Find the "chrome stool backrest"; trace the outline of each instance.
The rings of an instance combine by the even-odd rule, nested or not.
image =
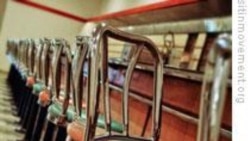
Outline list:
[[[36,59],[40,62],[36,64],[36,69],[39,69],[38,74],[39,83],[37,87],[38,87],[38,91],[39,95],[38,102],[40,106],[45,107],[49,105],[51,101],[51,92],[52,82],[50,81],[52,76],[52,59],[50,59],[50,55],[54,55],[54,53],[52,50],[50,39],[44,38],[42,40],[40,54],[40,59],[38,53],[36,57]]]
[[[33,62],[34,67],[34,71],[32,76],[34,80],[35,83],[33,85],[33,89],[32,93],[36,95],[38,95],[44,88],[44,83],[42,83],[42,65],[41,61],[42,63],[42,58],[43,50],[45,43],[44,44],[44,39],[37,39],[39,40],[35,40],[34,47],[35,45],[34,49],[33,54],[34,52],[33,58],[34,56],[34,64]]]
[[[76,47],[74,51],[74,57],[72,63],[72,68],[73,84],[72,82],[73,88],[73,102],[75,113],[73,121],[67,126],[67,140],[83,140],[84,124],[85,124],[84,119],[87,117],[82,117],[83,110],[85,109],[84,104],[83,94],[85,94],[84,87],[86,88],[87,82],[86,75],[84,71],[82,70],[86,70],[86,65],[88,53],[89,46],[90,40],[91,38],[87,36],[77,36],[76,39]]]
[[[72,62],[73,84],[74,89],[73,96],[73,102],[75,107],[76,113],[77,116],[81,116],[82,107],[83,93],[83,68],[85,67],[84,64],[85,63],[87,62],[87,55],[89,47],[89,43],[91,38],[87,36],[77,36],[76,39],[76,46],[77,46],[75,50],[74,58]]]
[[[142,36],[128,33],[121,31],[110,26],[102,25],[98,25],[93,33],[93,45],[90,49],[89,64],[89,75],[88,79],[89,85],[88,84],[87,106],[86,110],[87,116],[87,120],[85,134],[85,141],[100,140],[132,140],[155,141],[159,140],[160,131],[161,125],[161,107],[163,79],[163,61],[157,48],[153,42],[149,39]],[[155,59],[154,68],[154,85],[153,96],[152,129],[152,134],[150,138],[136,137],[129,135],[129,120],[128,105],[129,87],[132,74],[139,56],[144,46],[147,48]],[[125,81],[123,86],[122,107],[122,111],[124,131],[123,135],[115,135],[111,133],[111,118],[109,90],[108,69],[108,37],[122,41],[131,43],[136,45],[137,47],[128,66]],[[97,122],[99,102],[100,96],[100,91],[104,92],[104,109],[106,130],[107,134],[103,136],[95,137],[95,131]]]
[[[19,56],[18,59],[19,57],[18,61],[19,59],[18,64],[18,69],[21,74],[23,78],[27,78],[26,77],[28,74],[28,60],[29,44],[27,39],[21,39],[20,41],[19,39],[18,50],[19,50],[18,55]]]
[[[28,71],[29,69],[28,75],[32,75],[32,76],[34,75],[34,71],[35,67],[34,68],[35,64],[34,66],[35,62],[35,58],[36,48],[35,43],[33,39],[27,39],[28,49],[28,54],[26,58],[27,60],[27,65]]]
[[[21,63],[23,60],[22,56],[23,50],[23,49],[20,44],[22,43],[20,43],[21,41],[20,40],[16,40],[17,53],[16,62],[16,67],[19,68],[21,64]]]
[[[38,39],[35,43],[36,45],[34,46],[38,49],[36,49],[35,58],[35,66],[34,70],[36,78],[37,81],[41,81],[42,77],[42,62],[41,64],[42,60],[42,56],[44,45],[44,40],[42,39]]]
[[[37,49],[35,45],[35,41],[32,39],[27,39],[28,53],[27,58],[26,56],[27,61],[27,65],[28,73],[27,75],[26,86],[31,87],[35,84],[35,55],[37,51]]]
[[[217,39],[214,44],[214,46],[210,52],[209,57],[206,64],[205,75],[203,81],[202,91],[201,96],[200,113],[200,117],[198,130],[197,141],[217,141],[219,137],[221,120],[222,114],[224,107],[226,95],[227,82],[229,75],[231,67],[231,54],[232,56],[231,45],[232,47],[231,35],[225,34],[221,34]]]
[[[53,76],[52,83],[52,93],[53,97],[52,101],[55,102],[59,102],[60,98],[61,87],[60,87],[63,82],[61,78],[62,68],[64,66],[65,66],[65,70],[64,68],[65,74],[64,74],[65,79],[64,84],[65,84],[64,93],[64,99],[62,105],[62,112],[60,117],[54,121],[54,123],[59,124],[64,124],[66,116],[67,109],[69,105],[70,95],[70,89],[72,81],[71,65],[72,59],[70,48],[67,42],[63,39],[58,39],[60,40],[54,40],[54,45],[56,49],[56,53],[52,61],[52,78]],[[64,64],[61,63],[63,62]]]
[[[17,42],[13,39],[8,39],[7,41],[6,50],[6,54],[11,64],[15,64],[17,57],[16,59],[17,55],[17,50],[18,52],[17,47]]]
[[[46,89],[50,89],[49,94],[51,98],[52,96],[51,103],[48,108],[47,119],[43,126],[43,131],[41,135],[41,139],[44,140],[56,140],[58,136],[57,137],[59,130],[59,126],[62,127],[66,127],[67,123],[67,109],[69,104],[70,94],[70,89],[72,81],[71,72],[71,54],[69,46],[67,42],[63,39],[52,39],[51,42],[51,46],[53,49],[53,54],[51,64],[50,63],[51,67],[52,86]],[[47,128],[49,124],[49,123],[53,123],[55,126],[55,128],[52,134],[52,136],[46,134],[51,131]],[[44,59],[49,57],[43,56],[43,67],[44,66],[47,61]],[[62,92],[64,93],[63,99],[59,96]],[[49,50],[48,47],[45,51],[47,52],[47,55],[51,55],[49,54]],[[63,91],[61,88],[61,84],[65,84],[63,87]],[[62,81],[62,76],[66,77],[65,78],[64,81]],[[66,74],[62,75],[62,70]],[[43,77],[46,77],[45,72],[44,73]],[[48,103],[43,104],[48,106]],[[63,70],[62,67],[66,67]]]
[[[53,50],[51,46],[51,40],[46,38],[42,39],[44,40],[43,46],[43,50],[41,56],[41,71],[42,69],[41,78],[43,84],[44,82],[45,87],[50,90],[50,86],[49,79],[50,78],[52,74],[52,70],[51,68],[52,64],[52,60],[50,60],[50,55],[52,50]],[[54,55],[54,52],[51,54]]]

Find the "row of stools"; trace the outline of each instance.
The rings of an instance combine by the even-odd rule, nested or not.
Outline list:
[[[41,136],[43,129],[45,128],[46,132],[42,140],[51,140],[52,136],[53,130],[50,126],[46,127],[43,126],[47,115],[48,106],[45,102],[51,103],[50,97],[50,93],[47,88],[48,84],[48,80],[43,81],[41,75],[44,70],[49,68],[42,67],[41,60],[36,60],[41,58],[42,53],[42,43],[45,50],[45,45],[49,45],[51,40],[46,39],[37,41],[41,44],[37,47],[33,39],[26,39],[28,40],[10,41],[8,43],[8,49],[7,54],[12,63],[11,68],[9,74],[8,80],[13,91],[15,102],[18,108],[18,115],[21,119],[20,121],[21,127],[20,131],[26,133],[24,140],[39,140]],[[64,140],[59,138],[66,135],[66,129],[63,134],[59,136],[57,140]],[[48,56],[43,56],[47,59]],[[35,68],[36,65],[40,68]],[[43,95],[44,92],[47,95]]]
[[[45,38],[37,40],[30,39],[18,40],[9,40],[7,43],[7,55],[12,65],[9,74],[8,80],[13,91],[15,102],[18,108],[18,114],[21,118],[20,123],[22,127],[21,131],[25,132],[25,136],[24,140],[31,141],[55,141],[72,140],[76,141],[109,140],[128,140],[155,141],[159,140],[161,125],[161,109],[163,78],[163,61],[157,48],[151,40],[142,36],[124,32],[107,25],[99,25],[94,28],[92,37],[80,36],[76,36],[76,47],[72,54],[70,47],[66,40],[62,39],[49,39]],[[150,137],[136,136],[130,133],[129,120],[129,104],[128,100],[129,94],[129,86],[136,63],[143,48],[147,48],[155,59],[153,64],[154,78],[154,86],[152,106],[152,133]],[[109,91],[108,63],[108,39],[110,38],[134,44],[135,49],[128,66],[123,84],[123,89],[121,102],[122,108],[122,123],[111,118],[111,107]],[[203,91],[206,94],[208,89],[212,93],[212,97],[207,95],[207,99],[211,98],[211,102],[217,102],[218,94],[221,102],[225,96],[221,95],[225,90],[225,82],[228,76],[227,70],[230,64],[231,44],[231,39],[227,34],[219,37],[214,48],[211,52],[211,56],[208,60],[208,71],[205,73]],[[199,126],[198,141],[207,141],[218,140],[220,120],[222,104],[215,105],[218,111],[215,115],[211,108],[211,103],[207,103],[204,97],[203,106],[201,112],[202,113]],[[212,126],[208,123],[212,122],[209,117],[213,118],[216,124]],[[89,72],[84,76],[83,70],[86,66]],[[216,89],[219,85],[220,90]]]
[[[109,26],[99,25],[94,30],[92,37],[80,36],[76,37],[76,48],[73,55],[66,40],[62,39],[49,39],[45,38],[37,40],[30,39],[18,40],[9,40],[7,44],[7,51],[8,57],[11,62],[11,67],[8,79],[13,90],[16,104],[18,108],[18,114],[21,118],[22,131],[26,133],[24,140],[30,140],[34,141],[39,140],[50,141],[73,140],[77,141],[86,140],[158,140],[160,131],[161,119],[161,105],[163,74],[163,63],[159,52],[153,42],[145,37],[123,32]],[[129,116],[128,107],[129,85],[134,67],[143,48],[148,48],[155,58],[155,76],[154,74],[155,87],[153,105],[153,116],[154,118],[152,122],[154,126],[152,133],[152,137],[148,138],[142,137],[137,137],[129,134]],[[108,37],[135,44],[137,48],[128,66],[124,83],[124,90],[122,102],[122,111],[123,123],[112,120],[110,108],[109,86],[108,71],[107,72],[108,64],[107,56],[108,48]],[[87,61],[88,74],[85,78],[82,71]],[[101,113],[98,109],[101,104],[99,101],[103,102],[103,110]]]

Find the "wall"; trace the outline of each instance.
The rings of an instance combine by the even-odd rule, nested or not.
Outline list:
[[[86,18],[89,17],[96,16],[100,14],[101,4],[100,5],[101,1],[99,0],[30,0],[32,1],[39,4],[54,8],[62,11],[76,15],[82,17]]]
[[[75,35],[79,33],[83,24],[66,18],[30,7],[16,2],[11,0],[7,1],[6,11],[4,17],[2,25],[2,29],[0,37],[0,70],[7,71],[9,67],[9,63],[6,58],[5,54],[5,50],[6,40],[9,38],[24,38],[31,37],[29,38],[50,37],[48,38],[57,37],[62,37],[68,40],[72,44],[74,40]]]
[[[110,13],[112,12],[116,12],[128,9],[133,8],[140,6],[146,5],[159,2],[165,0],[124,0],[120,1],[116,0],[103,0],[102,3],[101,13],[104,14]]]
[[[6,4],[7,0],[1,0],[0,3],[0,32],[1,34],[2,23],[5,11]]]

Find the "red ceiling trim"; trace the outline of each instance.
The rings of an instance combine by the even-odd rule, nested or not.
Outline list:
[[[84,18],[79,16],[74,15],[70,13],[46,6],[32,1],[26,0],[14,0],[16,1],[23,4],[36,8],[42,10],[55,14],[59,15],[63,17],[81,22],[85,23],[86,22],[91,21],[95,22],[109,19],[114,18],[136,14],[150,11],[159,9],[168,8],[181,5],[188,4],[201,1],[202,0],[166,0],[152,4],[144,5],[146,6],[141,6],[134,8],[129,9],[117,12],[115,12],[98,16],[88,18]]]
[[[70,13],[65,12],[57,9],[53,8],[40,4],[27,0],[14,0],[21,3],[32,7],[35,8],[45,11],[55,14],[59,15],[66,18],[81,22],[87,22],[87,19],[84,18],[79,16],[74,15]]]

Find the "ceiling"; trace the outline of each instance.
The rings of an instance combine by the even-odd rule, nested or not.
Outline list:
[[[181,21],[188,20],[209,18],[214,17],[231,16],[232,10],[232,1],[228,0],[208,0],[206,1],[202,1],[195,3],[184,5],[169,8],[165,8],[157,10],[136,14],[120,17],[116,17],[114,18],[101,21],[111,25],[121,27],[121,26],[138,25],[144,24],[159,23],[166,22]]]
[[[74,0],[75,2],[62,1],[56,0],[52,1],[36,0],[15,0],[21,3],[49,12],[63,16],[83,23],[90,22],[104,22],[113,26],[118,27],[156,23],[179,21],[195,19],[216,17],[227,16],[231,16],[232,10],[232,0],[162,0],[158,1],[153,4],[146,5],[134,7],[130,9],[118,11],[111,13],[104,13],[100,14],[104,2],[112,1],[113,0],[108,0],[100,2],[98,7],[98,0]],[[91,13],[91,9],[95,11]],[[98,16],[95,15],[99,12]]]

